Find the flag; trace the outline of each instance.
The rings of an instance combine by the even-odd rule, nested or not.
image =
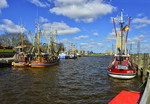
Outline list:
[[[129,30],[129,26],[127,24],[122,30],[122,31],[126,31]]]

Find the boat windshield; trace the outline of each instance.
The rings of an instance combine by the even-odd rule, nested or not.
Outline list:
[[[127,57],[121,57],[117,56],[116,59],[116,61],[128,61],[130,59]]]

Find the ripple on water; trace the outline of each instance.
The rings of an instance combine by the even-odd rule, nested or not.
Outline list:
[[[53,67],[43,68],[15,68],[11,67],[0,69],[0,84],[1,82],[0,89],[0,104],[106,104],[117,94],[122,90],[134,90],[138,91],[139,89],[136,87],[141,85],[140,79],[136,78],[131,80],[121,80],[115,79],[108,77],[106,70],[111,58],[110,56],[97,56],[95,57],[79,57],[78,59],[74,60],[62,60],[59,65],[51,66]]]

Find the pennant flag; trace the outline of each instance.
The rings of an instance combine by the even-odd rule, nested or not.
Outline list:
[[[122,30],[122,31],[126,31],[129,30],[129,26],[127,24]]]

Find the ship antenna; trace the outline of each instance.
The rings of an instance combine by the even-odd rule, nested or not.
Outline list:
[[[124,23],[123,16],[123,12],[124,10],[122,8],[121,12],[120,23],[123,24]]]
[[[123,42],[122,44],[123,36],[123,30],[122,32],[124,22],[123,17],[123,12],[124,10],[122,8],[121,12],[120,21],[120,25],[121,37],[121,56],[123,54],[122,52],[122,48]]]
[[[132,18],[131,17],[127,18],[129,19],[128,22],[128,26],[130,29],[130,22]],[[130,30],[127,30],[126,39],[126,43],[127,41],[128,35],[128,31]]]
[[[124,12],[123,8],[121,11],[120,22],[121,28],[120,28],[122,31],[124,22],[123,17],[123,10]]]

